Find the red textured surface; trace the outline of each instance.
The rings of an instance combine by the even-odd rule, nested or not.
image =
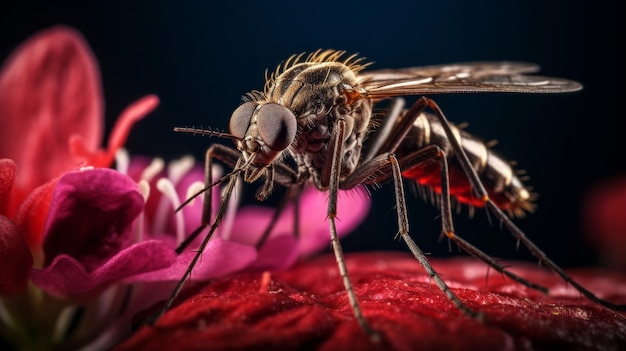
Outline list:
[[[485,265],[472,259],[432,260],[435,268],[468,306],[485,314],[483,323],[462,315],[428,279],[420,265],[409,255],[397,253],[364,253],[347,255],[348,268],[363,311],[370,324],[384,336],[379,344],[372,343],[355,322],[333,256],[324,256],[279,273],[248,273],[214,281],[198,289],[196,293],[163,316],[154,327],[145,327],[132,337],[116,347],[115,351],[169,349],[183,350],[206,349],[216,350],[251,349],[299,350],[520,350],[626,350],[626,315],[613,312],[593,304],[568,287],[557,277],[530,264],[516,262],[512,270],[551,289],[551,297],[519,285],[493,271],[488,274]],[[573,272],[576,279],[598,294],[615,302],[626,303],[626,277],[589,269]]]

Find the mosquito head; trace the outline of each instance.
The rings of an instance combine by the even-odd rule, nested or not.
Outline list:
[[[285,149],[292,143],[295,138],[297,127],[296,119],[293,113],[288,109],[280,104],[255,101],[250,101],[244,103],[237,108],[231,116],[229,124],[230,134],[236,137],[237,148],[241,151],[245,160],[254,155],[253,164],[261,166],[269,165],[278,158]]]

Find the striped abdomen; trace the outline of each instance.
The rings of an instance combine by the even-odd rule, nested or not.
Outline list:
[[[534,207],[534,196],[522,182],[509,162],[489,148],[482,140],[456,127],[451,125],[453,131],[493,201],[500,208],[515,216],[521,216],[527,211],[532,211]],[[450,193],[457,201],[471,206],[482,207],[484,203],[476,197],[464,173],[457,160],[452,147],[437,117],[428,113],[422,113],[415,122],[409,133],[396,150],[396,154],[400,159],[411,152],[429,145],[437,145],[445,152],[449,166],[449,173]],[[441,171],[439,162],[426,162],[412,167],[404,167],[403,176],[407,178],[413,179],[421,186],[432,189],[439,193],[441,189]]]

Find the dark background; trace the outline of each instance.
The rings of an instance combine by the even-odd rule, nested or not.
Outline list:
[[[536,213],[516,223],[557,262],[565,266],[593,264],[598,256],[583,238],[580,219],[584,195],[593,184],[624,174],[626,154],[623,144],[621,66],[618,51],[623,50],[616,1],[461,1],[364,1],[317,2],[268,1],[251,4],[235,1],[214,4],[207,1],[94,1],[77,4],[24,1],[3,6],[0,12],[0,57],[5,58],[20,42],[39,30],[58,24],[71,25],[83,33],[99,60],[106,102],[107,134],[122,109],[145,94],[156,93],[162,101],[158,109],[134,128],[126,145],[130,152],[173,159],[190,152],[200,159],[211,140],[172,132],[174,126],[200,125],[225,131],[230,114],[246,91],[263,88],[264,73],[292,54],[333,47],[362,55],[375,62],[372,68],[393,68],[473,60],[516,60],[540,63],[543,74],[579,80],[586,86],[582,93],[549,96],[509,95],[451,95],[435,97],[452,122],[470,122],[469,130],[487,140],[498,139],[497,151],[516,161],[531,177],[530,183],[540,195]],[[393,239],[396,227],[392,193],[387,186],[373,193],[374,206],[366,222],[344,241],[345,250],[404,249],[404,244]],[[465,211],[456,217],[457,232],[495,256],[528,259],[525,249],[516,253],[514,239],[490,225],[482,211],[472,220]],[[437,242],[440,228],[437,210],[417,199],[409,201],[412,235],[425,251],[441,257],[448,254],[448,245]]]

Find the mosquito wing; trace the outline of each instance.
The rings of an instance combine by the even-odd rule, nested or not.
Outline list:
[[[582,85],[577,82],[565,79],[526,74],[539,71],[539,67],[535,64],[519,62],[471,62],[465,63],[427,66],[401,69],[386,69],[361,72],[357,75],[361,86],[367,93],[368,98],[381,98],[398,96],[452,93],[492,92],[519,93],[552,93],[573,92],[581,89]]]

